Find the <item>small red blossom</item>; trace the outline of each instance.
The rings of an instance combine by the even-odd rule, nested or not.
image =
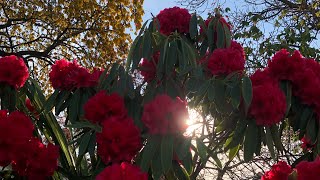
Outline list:
[[[21,88],[25,83],[29,76],[28,68],[27,67],[22,58],[16,57],[18,56],[10,55],[12,56],[7,56],[0,58],[0,83],[8,84],[9,85],[17,89]]]
[[[225,76],[233,72],[238,71],[243,71],[245,62],[243,47],[241,50],[241,45],[234,41],[233,40],[230,47],[229,48],[219,49],[215,49],[210,56],[208,62],[208,68],[213,75],[221,75]]]
[[[169,35],[173,32],[177,31],[177,32],[182,34],[187,33],[189,33],[189,24],[191,17],[191,16],[187,9],[176,7],[172,7],[174,8],[167,8],[161,11],[160,12],[156,17],[159,21],[160,27],[160,33],[161,33],[168,36]]]
[[[273,165],[271,170],[266,172],[265,173],[261,178],[261,180],[288,180],[288,177],[289,175],[292,171],[291,166],[287,164],[287,163],[283,161],[279,161],[277,164]]]
[[[142,117],[142,121],[148,129],[150,134],[172,134],[184,132],[186,130],[187,126],[185,122],[188,117],[188,113],[187,106],[186,102],[181,100],[179,97],[173,99],[167,95],[157,95],[154,100],[144,105],[144,111]]]
[[[27,108],[32,114],[32,116],[33,114],[35,118],[39,119],[39,114],[35,108],[31,103],[30,99],[28,98],[27,98],[25,103]]]
[[[124,99],[122,97],[115,93],[109,95],[104,91],[100,91],[86,102],[84,106],[85,118],[93,123],[100,123],[110,117],[117,116],[115,117],[123,118],[127,116],[127,111],[124,103]]]
[[[315,180],[320,179],[320,157],[317,157],[313,162],[303,161],[302,161],[296,165],[296,168],[298,176],[298,180]]]
[[[311,150],[314,146],[315,148],[315,144],[311,142],[310,138],[309,138],[306,136],[305,136],[301,139],[302,145],[301,143],[301,148],[304,150]]]
[[[160,52],[155,52],[157,53],[154,53],[151,60],[150,61],[144,58],[142,60],[141,65],[140,63],[141,74],[146,82],[151,82],[156,76],[156,67],[159,60]]]
[[[112,117],[107,120],[102,122],[102,132],[97,134],[98,153],[104,163],[114,162],[131,161],[132,159],[142,147],[142,143],[140,137],[140,132],[138,128],[134,124],[131,118],[122,119],[120,120],[116,117]]]
[[[21,145],[25,144],[33,135],[33,131],[34,127],[30,119],[24,113],[17,111],[11,112],[9,115],[7,110],[0,110],[0,166],[4,166],[9,164],[15,156],[19,154],[20,153]]]
[[[124,162],[120,164],[114,164],[105,168],[101,173],[97,175],[96,180],[140,180],[148,180],[148,174],[141,171],[141,169],[137,166],[130,164],[126,162]]]
[[[251,76],[253,93],[253,98],[249,110],[249,115],[255,119],[257,125],[270,126],[279,122],[283,119],[286,111],[286,100],[285,95],[281,89],[276,81],[274,81],[268,76],[267,72],[262,71],[258,71]],[[261,78],[261,80],[258,79]]]
[[[19,155],[16,156],[13,161],[12,168],[21,176],[25,176],[31,179],[44,180],[53,175],[54,171],[56,170],[58,166],[59,148],[51,144],[46,145],[42,144],[38,138],[33,138],[23,146],[23,151],[20,151]]]

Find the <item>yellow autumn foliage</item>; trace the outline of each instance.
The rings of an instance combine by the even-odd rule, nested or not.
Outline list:
[[[49,70],[48,65],[53,64],[55,60],[62,58],[71,59],[77,59],[79,63],[87,67],[104,67],[112,61],[124,59],[128,51],[129,45],[132,41],[128,32],[133,23],[138,30],[141,26],[143,11],[143,0],[22,0],[0,0],[0,56],[15,54],[24,58],[34,72],[32,72],[46,82]]]

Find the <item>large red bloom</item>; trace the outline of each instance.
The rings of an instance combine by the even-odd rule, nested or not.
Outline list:
[[[141,169],[137,166],[124,162],[120,164],[122,165],[116,164],[114,164],[105,168],[101,173],[97,175],[96,180],[140,180],[147,180],[148,178],[148,174],[141,171]]]
[[[99,123],[109,118],[110,117],[116,116],[120,118],[123,118],[127,116],[127,111],[124,103],[124,99],[122,97],[115,93],[109,95],[104,91],[100,91],[95,95],[88,100],[84,106],[85,118],[93,123]]]
[[[17,88],[21,88],[25,83],[29,76],[28,68],[27,67],[22,58],[16,57],[18,56],[10,55],[12,56],[7,56],[0,58],[0,83],[4,83],[9,85],[17,89]]]
[[[215,75],[227,75],[233,72],[238,71],[243,71],[245,62],[244,53],[243,49],[241,45],[234,41],[232,41],[231,45],[229,48],[219,49],[215,49],[209,58],[208,63],[208,68],[214,76]]]
[[[296,168],[298,176],[298,180],[315,180],[320,179],[320,157],[317,157],[313,162],[303,161],[297,164]]]
[[[178,97],[175,99],[173,99],[167,95],[157,95],[154,100],[144,105],[144,110],[142,120],[148,129],[150,134],[172,134],[184,132],[187,126],[185,122],[188,117],[187,103],[183,101]]]
[[[216,31],[217,25],[217,23],[221,23],[223,25],[225,24],[230,31],[231,29],[231,25],[228,23],[227,22],[225,19],[226,18],[220,17],[218,20],[218,22],[217,20],[215,25],[214,23],[214,30]],[[205,25],[208,29],[209,24],[213,18],[211,17],[210,17],[205,21]],[[218,32],[214,32],[214,39],[217,39],[217,33]],[[201,25],[200,28],[200,35],[203,31],[203,29]]]
[[[17,171],[20,176],[26,176],[30,179],[44,180],[53,175],[54,171],[58,168],[59,147],[49,144],[46,146],[40,142],[39,138],[33,138],[23,146],[23,151],[20,151],[19,155],[17,155],[13,161],[12,166],[13,170]]]
[[[0,166],[4,166],[9,164],[15,156],[19,154],[21,149],[21,145],[25,144],[33,135],[33,131],[34,127],[31,121],[24,113],[17,111],[11,112],[13,113],[8,114],[8,111],[4,110],[0,110]]]
[[[141,74],[146,82],[151,82],[156,76],[156,67],[159,60],[160,52],[153,53],[152,60],[148,61],[150,60],[143,58],[141,64],[140,63]]]
[[[292,171],[291,166],[287,164],[287,163],[283,161],[279,161],[277,164],[273,165],[271,170],[266,172],[265,173],[261,178],[261,180],[287,180],[289,175]]]
[[[112,162],[131,161],[132,159],[142,147],[140,136],[140,132],[138,128],[134,125],[133,120],[129,118],[120,120],[116,117],[112,117],[108,120],[102,122],[102,132],[97,134],[98,153],[103,161],[103,162],[107,163]]]
[[[159,21],[160,25],[160,33],[161,33],[165,35],[170,35],[171,33],[176,31],[180,33],[189,33],[189,24],[191,17],[191,16],[187,9],[176,7],[172,7],[174,8],[167,8],[161,11],[160,12],[156,17]]]
[[[91,87],[97,85],[99,77],[97,76],[102,73],[96,71],[92,74],[85,68],[80,66],[77,62],[77,61],[70,62],[66,60],[62,59],[63,60],[56,61],[54,65],[53,65],[50,74],[49,72],[49,77],[52,84],[53,88],[63,90],[72,90],[75,88],[87,87]]]
[[[257,125],[270,126],[279,122],[283,119],[286,111],[286,100],[285,95],[276,82],[269,78],[267,71],[258,71],[251,76],[253,87],[252,86],[253,92],[253,98],[249,110],[249,115],[256,120]],[[259,80],[260,77],[263,80]]]

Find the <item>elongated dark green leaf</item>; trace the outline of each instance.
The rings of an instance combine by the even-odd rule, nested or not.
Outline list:
[[[179,179],[177,180],[188,180],[190,179],[185,169],[180,166],[178,162],[174,162],[173,165],[173,170],[176,177],[177,178]]]
[[[261,149],[262,145],[261,140],[262,142],[262,133],[264,133],[263,128],[261,127],[256,127],[258,128],[258,132],[256,136],[257,136],[257,143],[255,151],[255,154],[258,156],[260,156]]]
[[[265,127],[266,133],[266,140],[267,146],[269,150],[271,156],[275,161],[275,154],[273,141],[270,129],[269,127]]]
[[[226,40],[224,28],[221,22],[219,21],[218,20],[217,27],[217,39],[216,44],[217,48],[225,48],[226,46],[225,41],[226,43]]]
[[[143,37],[137,37],[138,39],[136,45],[134,47],[132,61],[132,65],[131,69],[132,73],[134,69],[135,70],[138,66],[139,62],[140,63],[142,56],[142,46],[141,48],[143,41]]]
[[[183,164],[184,167],[189,175],[191,175],[191,174],[193,170],[193,168],[192,155],[190,151],[188,151],[186,157],[182,160]]]
[[[55,102],[57,97],[60,92],[59,90],[55,90],[53,94],[51,94],[49,98],[47,100],[45,104],[44,110],[45,109],[47,111],[51,111],[52,107],[53,109],[54,103]]]
[[[168,54],[166,64],[166,71],[167,75],[171,75],[174,71],[175,65],[176,64],[178,60],[177,54],[178,48],[177,50],[177,45],[176,41],[174,41],[170,43],[170,47],[168,47]]]
[[[170,169],[171,169],[172,165],[173,154],[174,138],[172,135],[166,135],[162,137],[161,146],[161,159],[162,169],[165,173],[166,172]]]
[[[215,91],[214,86],[210,84],[210,85],[207,91],[208,91],[208,99],[210,102],[214,101],[215,95]]]
[[[79,111],[80,95],[80,91],[78,88],[73,95],[72,95],[68,109],[68,119],[69,119],[71,123],[73,123],[77,122]]]
[[[202,160],[205,160],[207,157],[207,148],[201,139],[197,138],[196,141],[197,148],[199,155]]]
[[[280,136],[278,128],[276,125],[274,125],[270,127],[270,129],[273,141],[277,150],[281,152],[283,151],[283,147]]]
[[[79,156],[82,156],[87,150],[89,142],[91,137],[91,133],[90,132],[86,132],[88,133],[85,133],[81,139],[81,141],[79,147]]]
[[[208,48],[208,41],[206,38],[202,43],[200,49],[200,57],[204,57],[207,52]]]
[[[96,133],[93,133],[90,138],[90,140],[88,144],[88,151],[90,155],[91,156],[95,156],[95,152],[96,142]]]
[[[159,149],[160,141],[159,137],[153,136],[151,136],[147,139],[147,143],[142,152],[142,157],[140,166],[143,171],[146,172],[147,172],[151,164],[151,162],[157,151]],[[160,161],[160,165],[161,167],[161,163]]]
[[[152,43],[151,34],[148,30],[146,30],[143,36],[143,40],[142,53],[142,57],[145,58],[150,59],[152,47]]]
[[[235,147],[239,145],[242,145],[243,141],[247,126],[247,121],[241,120],[242,119],[238,120],[236,127],[234,131],[234,134],[233,134],[231,142],[229,144],[225,145],[225,151],[231,148]]]
[[[217,166],[221,169],[222,169],[222,164],[216,153],[215,152],[212,156],[212,157],[216,163]]]
[[[216,40],[214,35],[216,32],[216,28],[217,20],[218,19],[214,18],[209,22],[207,31],[208,43],[209,49],[211,53],[215,48],[216,46],[215,41],[216,43]]]
[[[229,156],[228,156],[230,161],[232,161],[237,154],[240,148],[240,145],[238,145],[234,147],[229,150]]]
[[[158,155],[153,157],[152,162],[151,168],[152,170],[153,179],[156,180],[160,180],[160,178],[164,172],[162,168],[162,160],[161,162],[162,157],[161,159],[162,154],[161,153]]]
[[[186,138],[188,139],[184,139],[183,143],[179,144],[177,144],[176,151],[176,153],[179,159],[181,160],[185,158],[188,152],[190,152],[191,140],[190,138]]]
[[[245,104],[245,105],[246,115],[247,113],[247,112],[251,104],[252,98],[253,97],[252,92],[252,83],[249,77],[245,76],[243,79],[242,89],[242,93]]]
[[[305,107],[303,111],[299,120],[299,129],[301,130],[305,130],[307,126],[309,120],[312,118],[313,114],[313,110],[311,108],[307,107]]]
[[[231,34],[230,30],[226,24],[224,23],[223,22],[223,26],[225,34],[225,38],[226,48],[230,47],[231,43]]]
[[[255,123],[254,121],[250,121],[248,127],[246,131],[244,143],[244,158],[245,162],[250,162],[248,161],[252,160],[254,152],[255,152],[257,146],[258,140],[257,136],[258,132],[258,128]]]
[[[61,91],[57,97],[56,99],[55,106],[55,114],[58,115],[59,115],[59,114],[63,109],[61,107],[65,101],[69,98],[70,98],[71,92],[69,91]]]
[[[214,91],[215,99],[215,103],[219,109],[220,110],[224,109],[225,101],[225,86],[224,82],[220,80],[216,80],[214,83]]]
[[[72,124],[66,125],[66,127],[75,128],[89,128],[93,129],[98,132],[101,132],[102,128],[101,130],[101,127],[95,124],[93,124],[88,121],[84,121],[80,122],[76,122]]]
[[[312,143],[315,143],[317,139],[318,131],[319,127],[317,122],[315,118],[311,118],[308,123],[307,125],[306,132],[307,135],[310,139]]]
[[[230,92],[231,96],[231,102],[234,108],[238,108],[240,104],[241,96],[241,90],[239,85],[238,83],[233,87],[232,87]]]
[[[286,101],[287,105],[286,116],[287,116],[290,110],[292,102],[292,86],[290,82],[286,82]]]
[[[195,39],[198,33],[197,22],[197,17],[196,13],[194,13],[191,18],[189,25],[189,29],[190,37],[193,39]]]

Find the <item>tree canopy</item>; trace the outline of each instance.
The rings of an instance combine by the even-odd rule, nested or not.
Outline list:
[[[87,67],[99,67],[106,66],[106,62],[114,61],[117,58],[123,58],[127,52],[131,40],[130,35],[126,30],[132,26],[133,22],[138,30],[141,26],[143,11],[142,6],[144,0],[119,0],[115,1],[97,0],[29,0],[22,1],[10,0],[0,0],[0,56],[5,56],[13,54],[24,58],[35,72],[40,73],[42,79],[46,78],[48,65],[52,65],[54,61],[61,58],[72,59],[76,58],[81,64]]]

